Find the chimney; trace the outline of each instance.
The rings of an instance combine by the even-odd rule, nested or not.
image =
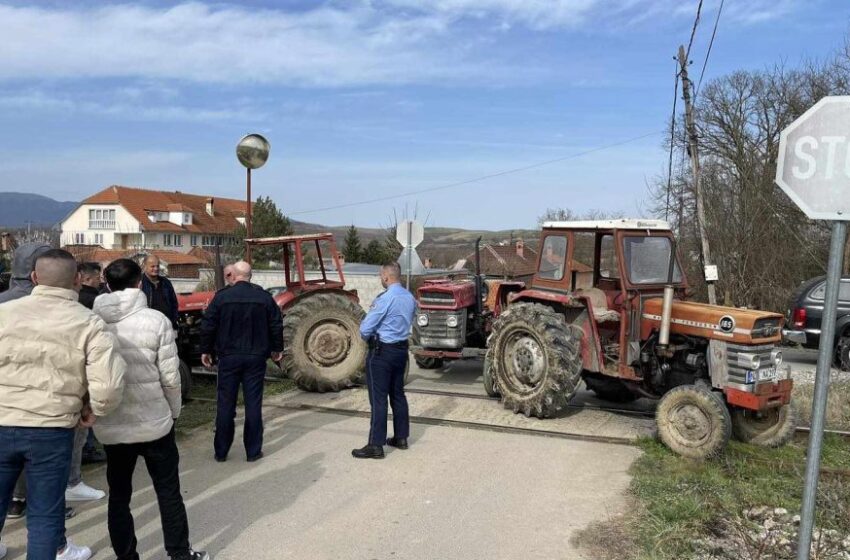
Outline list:
[[[518,239],[516,242],[516,253],[520,258],[524,258],[524,243],[522,239]]]
[[[214,217],[214,198],[211,197],[206,199],[206,212],[209,216]]]

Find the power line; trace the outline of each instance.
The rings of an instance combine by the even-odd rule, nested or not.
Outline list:
[[[646,138],[661,133],[656,131],[617,142],[561,157],[532,164],[453,183],[396,194],[349,203],[288,213],[291,216],[308,214],[381,202],[461,186],[507,175],[513,174],[580,157],[593,153],[620,146]]]
[[[688,46],[686,53],[686,59],[689,59],[689,57],[695,36],[696,31],[699,23],[701,15],[701,11],[703,4],[703,0],[699,0],[696,14],[689,41]]]
[[[718,10],[709,44],[696,89],[694,93],[694,99],[697,97],[706,68],[715,38],[718,26],[724,3],[724,0],[721,0]]]
[[[678,90],[679,70],[677,61],[674,74],[674,95],[671,118],[671,130],[669,156],[668,167],[668,174],[667,191],[665,211],[665,221],[669,221],[670,200],[672,184],[672,174],[673,156],[675,136],[676,108],[677,108]]]

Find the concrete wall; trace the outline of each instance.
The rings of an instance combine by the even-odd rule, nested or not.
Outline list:
[[[355,274],[347,273],[345,277],[347,289],[357,289],[361,305],[367,311],[375,297],[383,291],[379,276],[372,274]],[[266,288],[285,285],[285,278],[282,270],[254,270],[252,282]],[[172,279],[176,291],[193,291],[199,281],[192,281],[176,279]],[[213,276],[212,269],[201,268],[199,277],[203,280]],[[322,274],[318,272],[306,272],[307,280],[320,279]],[[191,289],[178,289],[178,282],[181,287],[192,285]]]

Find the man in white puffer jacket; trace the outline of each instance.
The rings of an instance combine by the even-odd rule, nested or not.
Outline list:
[[[103,319],[120,342],[120,353],[126,363],[124,400],[115,411],[99,419],[94,427],[96,436],[103,445],[107,456],[107,480],[109,487],[108,526],[112,547],[119,560],[139,558],[130,505],[133,473],[139,456],[145,459],[159,504],[166,551],[173,560],[209,560],[208,553],[191,551],[187,515],[180,491],[179,472],[179,458],[173,426],[181,408],[181,386],[174,332],[170,320],[161,313],[148,308],[146,295],[140,290],[142,271],[138,264],[128,259],[119,259],[109,265],[103,272],[110,292],[97,297],[92,310]]]

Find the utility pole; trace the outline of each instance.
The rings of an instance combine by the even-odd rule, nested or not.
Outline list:
[[[684,46],[680,45],[678,53],[678,58],[681,69],[681,74],[685,107],[687,133],[692,167],[696,205],[697,219],[703,259],[704,273],[711,264],[709,243],[706,233],[704,199],[701,186],[700,167],[698,152],[698,137],[695,124],[690,89],[690,83],[687,70],[688,62],[685,51]],[[714,281],[706,279],[709,303],[713,305],[717,304]]]

